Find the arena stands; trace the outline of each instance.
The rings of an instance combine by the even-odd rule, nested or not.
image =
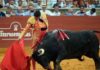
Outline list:
[[[9,14],[8,13],[9,8],[12,13],[13,14],[9,16],[15,16],[13,15],[18,16],[20,15],[16,15],[19,13],[19,9],[23,11],[20,12],[24,13],[28,11],[29,4],[30,6],[31,4],[34,8],[35,9],[42,9],[43,5],[47,6],[46,7],[46,10],[48,10],[50,14],[49,15],[49,16],[53,16],[52,15],[55,9],[54,10],[55,3],[59,8],[60,13],[61,11],[61,15],[59,16],[63,15],[67,16],[66,13],[69,12],[70,8],[73,12],[73,14],[74,14],[81,9],[80,8],[80,7],[84,7],[85,10],[84,11],[85,13],[93,8],[97,9],[96,10],[96,15],[100,15],[100,11],[99,13],[100,9],[100,0],[0,0],[0,5],[4,6],[3,7],[2,10],[3,10],[5,14]],[[71,15],[74,16],[75,16],[75,15]],[[23,16],[22,14],[21,16]]]

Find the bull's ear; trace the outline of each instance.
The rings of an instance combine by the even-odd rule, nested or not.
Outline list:
[[[42,56],[45,52],[46,51],[42,48],[40,49],[38,49],[38,56]]]

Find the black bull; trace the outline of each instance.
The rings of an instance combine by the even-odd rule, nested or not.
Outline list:
[[[64,30],[64,32],[68,35],[69,39],[62,40],[57,37],[58,32],[60,31],[57,30],[53,30],[55,31],[51,31],[46,34],[42,41],[37,47],[35,51],[33,52],[32,57],[34,59],[46,69],[49,70],[51,70],[51,68],[49,64],[50,64],[50,61],[53,61],[54,63],[54,70],[61,70],[60,63],[63,59],[71,59],[76,58],[80,60],[80,61],[84,60],[80,57],[82,57],[82,55],[89,56],[87,57],[93,58],[93,59],[95,62],[96,68],[99,68],[100,66],[99,50],[99,41],[95,33],[99,32],[97,31],[80,31],[76,32]]]

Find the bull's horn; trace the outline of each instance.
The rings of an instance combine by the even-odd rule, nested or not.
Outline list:
[[[37,56],[40,56],[44,54],[45,52],[45,50],[41,48],[41,49],[38,50],[39,55]]]

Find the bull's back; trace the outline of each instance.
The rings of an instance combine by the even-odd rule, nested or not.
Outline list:
[[[68,40],[67,38],[64,42],[64,43],[66,46],[65,47],[69,54],[75,54],[76,57],[77,53],[79,55],[84,54],[90,50],[88,49],[91,49],[97,51],[98,51],[99,45],[99,41],[95,33],[91,31],[81,31],[77,32],[65,31],[67,35],[68,35],[70,39]]]

